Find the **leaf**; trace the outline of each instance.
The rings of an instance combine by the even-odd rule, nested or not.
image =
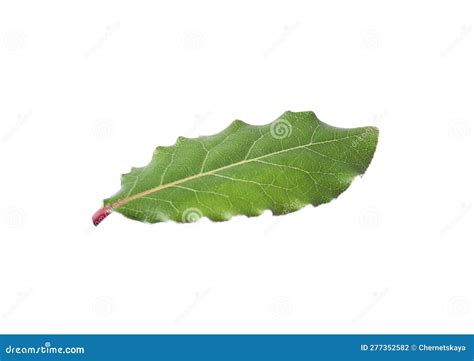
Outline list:
[[[291,213],[309,204],[316,206],[331,201],[347,189],[355,177],[364,173],[372,160],[378,140],[378,129],[374,127],[365,127],[349,129],[336,128],[321,122],[313,112],[287,112],[270,124],[255,127],[238,120],[232,122],[230,126],[218,134],[191,139],[179,137],[175,145],[168,147],[157,147],[149,164],[142,168],[132,168],[130,173],[122,175],[122,188],[112,197],[104,200],[104,207],[94,215],[93,220],[96,225],[114,210],[132,219],[152,223],[171,220],[182,223],[193,222],[204,216],[213,221],[225,221],[236,215],[258,216],[268,209],[275,215]]]

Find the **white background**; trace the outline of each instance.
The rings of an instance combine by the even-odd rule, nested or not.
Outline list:
[[[113,1],[43,2],[1,1],[0,12],[0,333],[474,333],[473,247],[473,133],[474,35],[472,29],[473,2],[465,1],[358,1],[236,1]],[[285,217],[234,218],[231,222],[216,224],[203,220],[195,224],[141,224],[114,213],[96,229],[90,219],[103,200],[120,189],[120,174],[148,163],[156,145],[172,145],[179,135],[194,136],[218,133],[237,117],[252,124],[268,124],[285,111],[313,110],[322,121],[341,127],[375,125],[380,128],[379,146],[369,170],[338,199],[318,208],[309,207]]]

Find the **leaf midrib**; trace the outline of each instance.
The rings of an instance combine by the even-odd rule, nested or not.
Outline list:
[[[242,165],[263,159],[264,158],[304,148],[315,145],[329,143],[339,141],[358,136],[356,135],[349,136],[318,142],[311,142],[307,144],[297,146],[263,155],[255,158],[249,159],[245,159],[241,161],[218,168],[205,172],[201,172],[192,176],[184,178],[179,180],[155,187],[151,188],[150,189],[136,194],[132,196],[126,197],[116,202],[110,206],[110,209],[113,209],[122,205],[129,202],[159,191],[170,188],[174,186],[180,185],[193,180],[201,178],[218,173],[218,172]]]

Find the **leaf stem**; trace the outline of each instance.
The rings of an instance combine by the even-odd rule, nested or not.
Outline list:
[[[96,212],[94,214],[92,217],[93,223],[96,226],[98,226],[106,217],[112,213],[112,208],[111,206],[107,206],[100,209]]]

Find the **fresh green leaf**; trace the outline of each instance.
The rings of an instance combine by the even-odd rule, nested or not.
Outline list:
[[[277,215],[291,213],[309,204],[316,206],[331,201],[347,189],[355,177],[364,173],[372,160],[378,140],[378,129],[374,127],[365,127],[349,129],[336,128],[321,122],[313,112],[287,112],[270,124],[255,127],[238,120],[232,122],[230,126],[218,134],[191,139],[179,137],[175,145],[168,147],[157,147],[149,164],[142,168],[134,168],[122,177],[122,187],[118,193],[104,201],[104,208],[94,216],[94,223],[98,224],[107,215],[113,211],[121,213],[131,219],[152,223],[171,220],[182,223],[193,222],[204,216],[213,221],[225,221],[236,215],[257,216],[268,210]]]

